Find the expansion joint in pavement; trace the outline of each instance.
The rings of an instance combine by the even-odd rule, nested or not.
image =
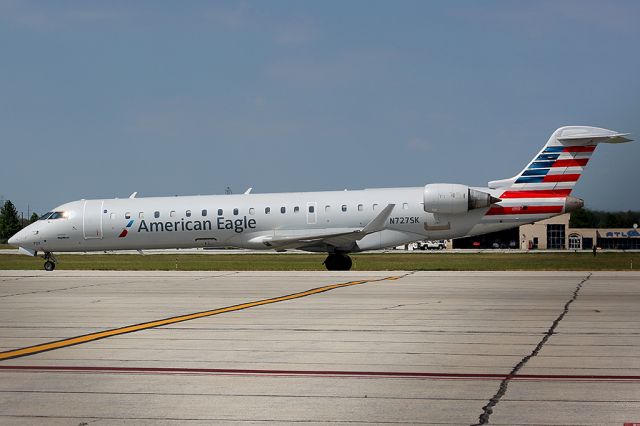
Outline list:
[[[488,424],[490,417],[493,412],[493,408],[499,403],[501,399],[506,393],[508,388],[509,382],[517,376],[519,371],[523,368],[530,359],[538,355],[538,354],[546,343],[555,332],[556,329],[568,312],[571,304],[577,299],[579,293],[583,286],[591,277],[593,273],[589,273],[586,277],[579,282],[574,290],[571,298],[565,303],[563,311],[560,314],[552,323],[550,327],[545,333],[532,352],[521,359],[501,382],[496,393],[483,408],[483,412],[479,417],[479,422],[471,426],[476,426]]]

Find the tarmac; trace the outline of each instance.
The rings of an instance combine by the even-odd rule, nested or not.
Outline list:
[[[108,425],[313,424],[467,424],[488,423],[493,425],[610,424],[640,423],[640,272],[119,272],[59,271],[0,271],[0,424]]]

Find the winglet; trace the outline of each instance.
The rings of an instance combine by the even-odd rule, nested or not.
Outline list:
[[[395,207],[395,204],[388,204],[382,211],[363,228],[360,232],[364,234],[370,234],[376,232],[382,231],[386,227],[386,223]]]

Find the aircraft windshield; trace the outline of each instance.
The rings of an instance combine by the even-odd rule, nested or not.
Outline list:
[[[39,220],[49,220],[65,218],[65,212],[48,212],[43,215]]]

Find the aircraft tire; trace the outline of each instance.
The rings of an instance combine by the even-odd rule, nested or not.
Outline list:
[[[341,254],[329,254],[324,263],[325,267],[330,271],[347,271],[351,269],[352,265],[352,260],[349,255]]]
[[[44,264],[44,269],[47,271],[53,271],[55,268],[55,263],[51,261],[46,261]]]

